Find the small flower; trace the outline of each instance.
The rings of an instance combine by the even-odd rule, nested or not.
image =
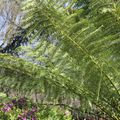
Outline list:
[[[13,108],[13,104],[7,103],[6,106],[12,108]]]
[[[5,107],[1,109],[3,112],[7,112],[11,110],[11,108],[9,107]]]
[[[36,120],[36,118],[34,117],[32,117],[31,120]]]
[[[12,100],[12,103],[16,105],[17,104],[17,100],[13,99],[15,100]]]
[[[35,107],[33,107],[32,110],[32,112],[37,112],[37,108]]]
[[[4,103],[4,107],[1,109],[3,112],[7,112],[10,111],[13,107],[13,105],[9,103],[5,104]]]
[[[24,106],[25,108],[26,103],[26,99],[24,98],[20,98],[18,101],[18,106],[21,110]]]
[[[22,116],[20,115],[19,114],[17,120],[23,119],[22,118]]]
[[[26,117],[24,118],[21,119],[23,120],[27,120]]]
[[[18,116],[17,120],[27,120],[25,113],[21,114],[23,115],[18,115]]]
[[[33,112],[32,111],[28,111],[27,116],[26,114],[27,118],[30,118],[33,114]]]

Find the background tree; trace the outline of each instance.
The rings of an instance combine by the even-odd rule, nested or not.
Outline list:
[[[0,48],[1,48],[0,52],[5,53],[12,53],[13,55],[13,49],[14,51],[16,47],[20,46],[21,43],[23,43],[23,37],[22,39],[23,33],[25,36],[25,30],[22,29],[20,24],[21,24],[20,22],[23,16],[23,12],[21,10],[21,3],[20,1],[12,0],[1,0],[0,3],[0,22],[1,20],[0,25],[1,25],[0,29],[1,33],[0,40]]]

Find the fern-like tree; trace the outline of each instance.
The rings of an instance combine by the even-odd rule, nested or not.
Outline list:
[[[81,103],[87,106],[81,111],[86,112],[90,112],[92,108],[96,108],[107,116],[112,119],[117,120],[120,118],[120,90],[119,92],[120,84],[119,80],[120,78],[120,35],[120,2],[112,0],[90,0],[86,10],[82,5],[76,8],[76,0],[71,1],[61,0],[44,0],[46,1],[38,0],[26,0],[22,3],[24,4],[23,11],[25,11],[25,16],[22,22],[22,26],[28,31],[26,35],[29,39],[29,47],[24,47],[18,48],[19,54],[22,54],[21,58],[16,58],[15,56],[11,56],[7,54],[0,54],[0,73],[1,77],[0,84],[3,87],[7,88],[28,94],[39,93],[43,93],[52,100],[59,101],[61,97],[70,97],[80,99]]]

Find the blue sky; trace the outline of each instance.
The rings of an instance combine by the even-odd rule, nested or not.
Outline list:
[[[0,17],[0,46],[3,42],[3,40],[6,32],[7,26],[7,24],[5,24],[5,21],[1,15]]]
[[[4,23],[4,21],[2,17],[0,15],[0,45],[1,45],[3,37],[1,36],[3,36],[4,28],[5,27],[2,27]]]

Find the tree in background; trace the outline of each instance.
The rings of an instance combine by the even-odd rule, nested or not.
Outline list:
[[[16,54],[18,53],[14,53],[14,50],[23,43],[24,43],[23,41],[23,37],[21,36],[25,35],[25,30],[22,29],[20,24],[21,24],[20,20],[21,21],[24,14],[23,13],[21,9],[21,4],[22,0],[21,3],[19,0],[19,2],[15,0],[1,0],[0,3],[0,30],[1,34],[0,39],[0,52],[3,53],[7,53]],[[27,40],[25,37],[25,41]]]

